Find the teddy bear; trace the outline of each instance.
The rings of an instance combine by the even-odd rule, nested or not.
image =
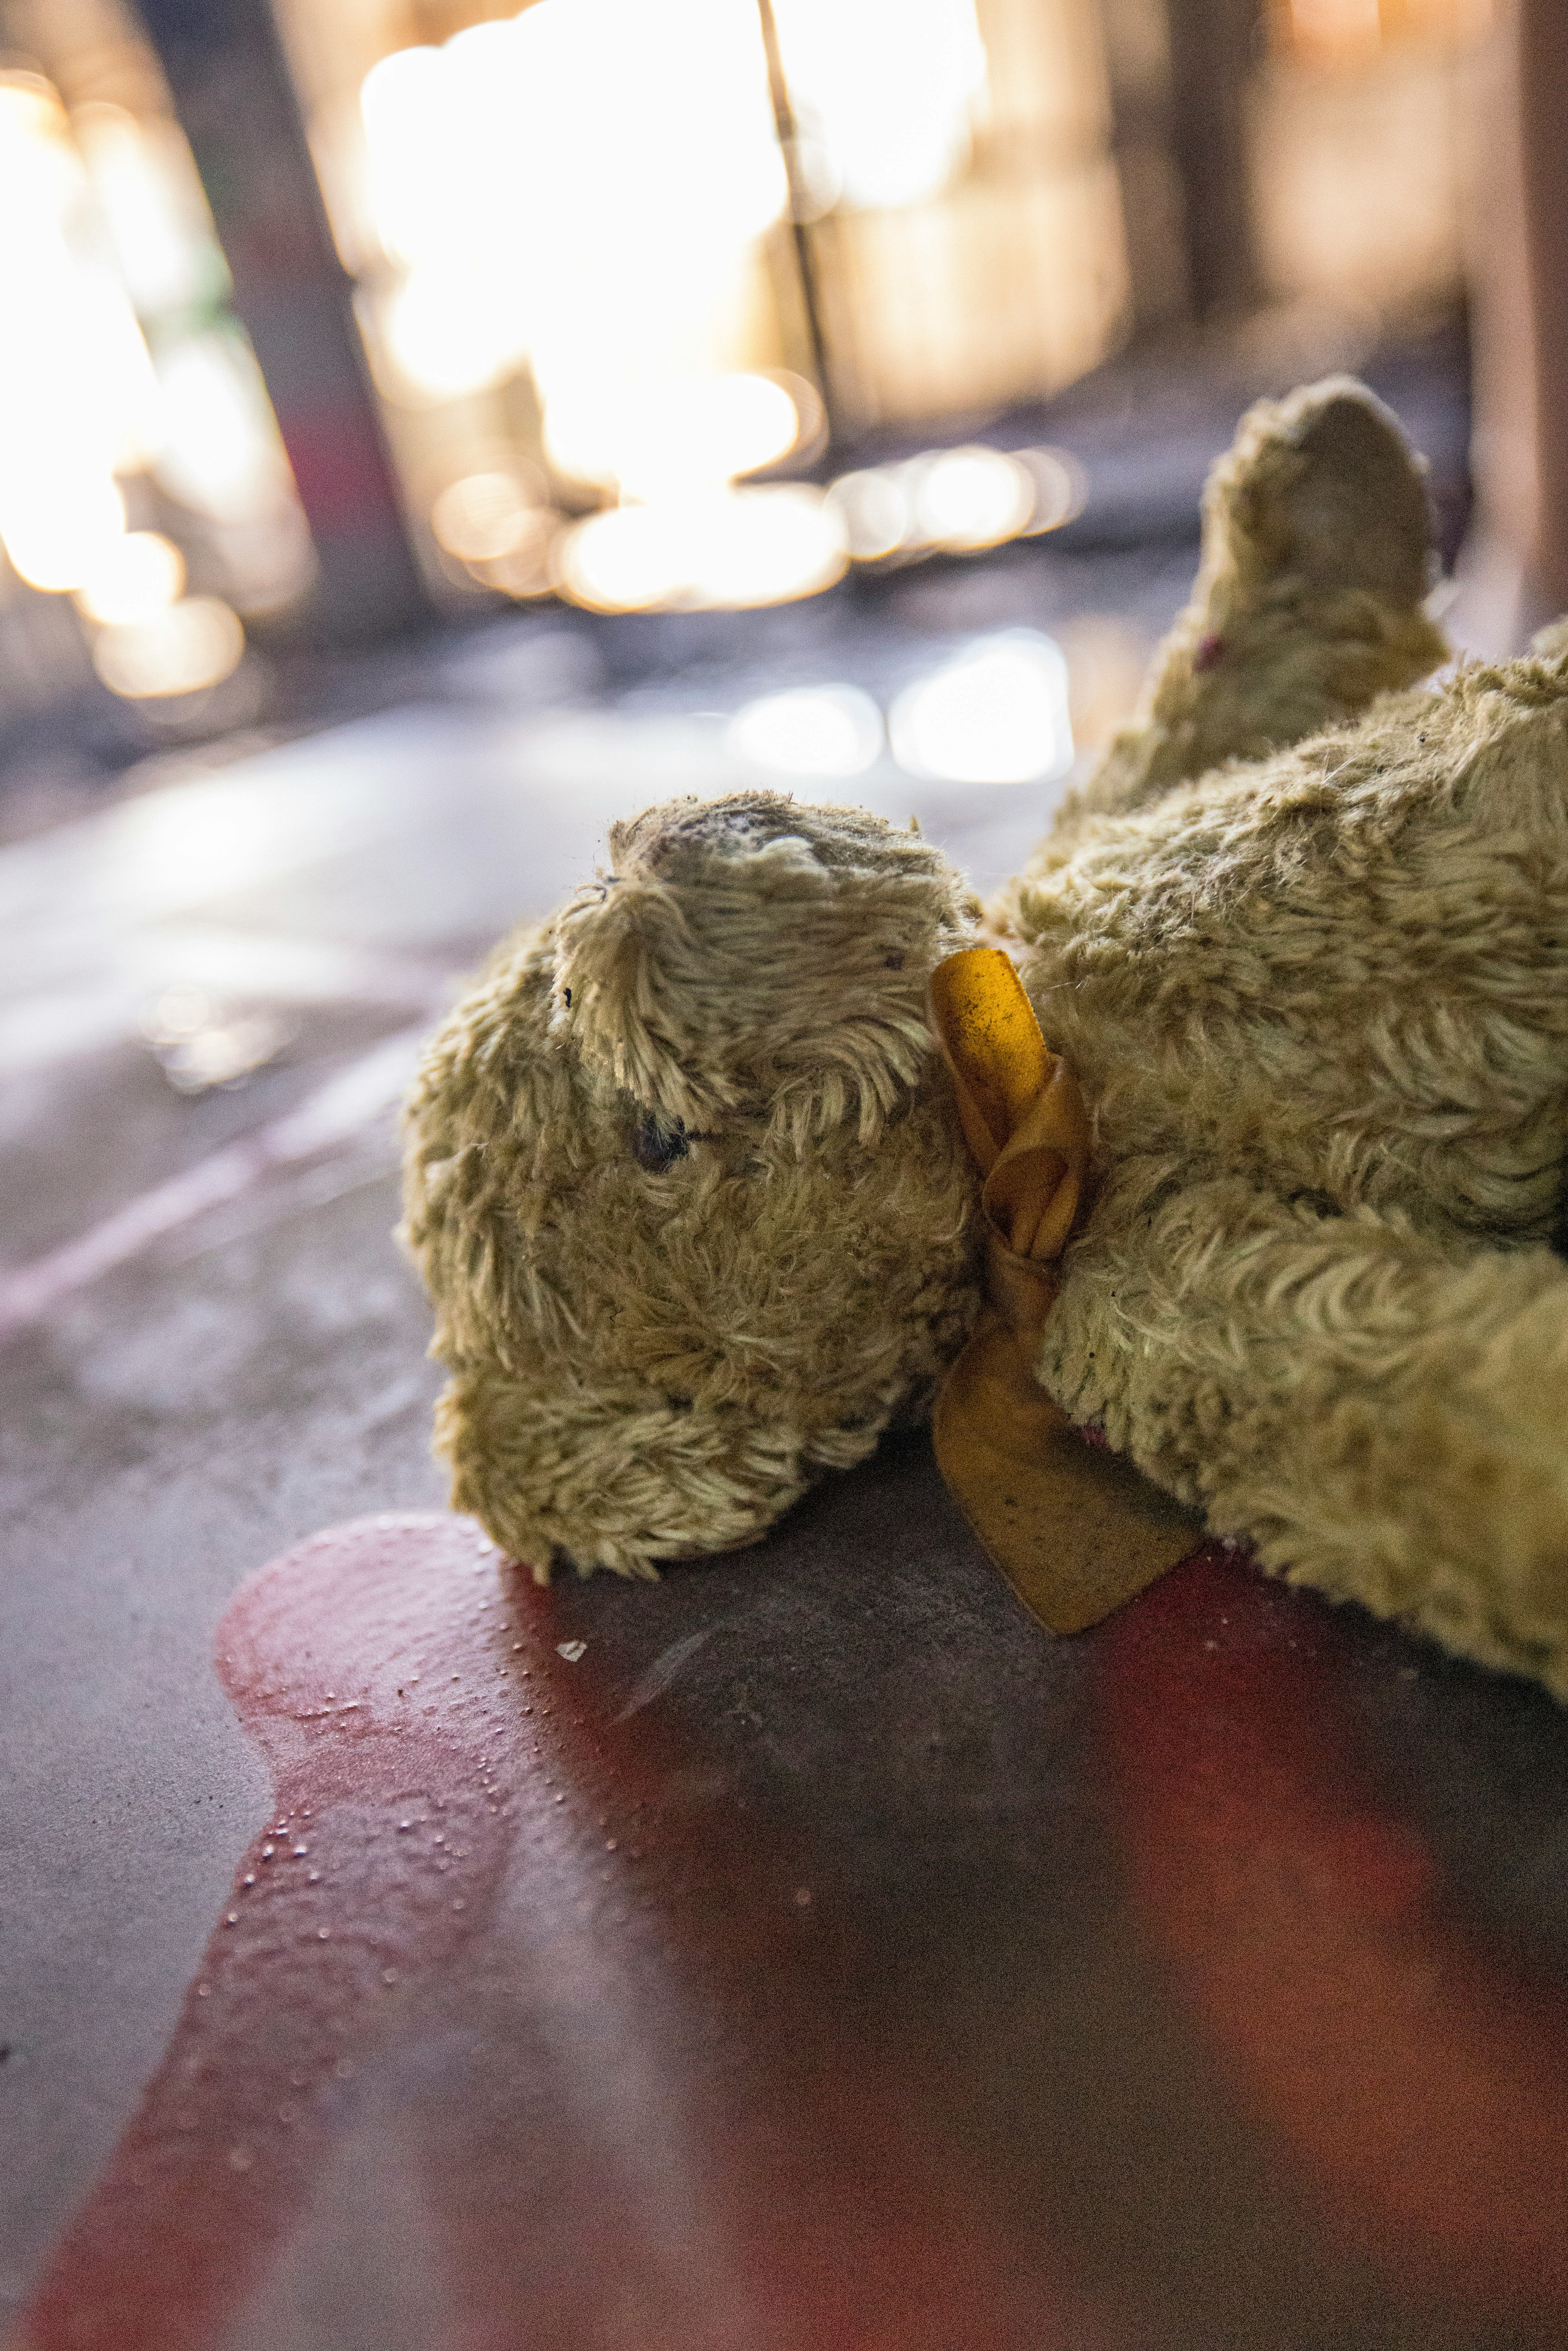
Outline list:
[[[1568,1100],[1568,630],[1503,665],[1467,664],[1423,687],[1448,651],[1427,614],[1430,527],[1422,469],[1392,415],[1362,385],[1339,378],[1252,409],[1207,487],[1199,575],[1130,723],[989,909],[917,831],[762,791],[672,800],[612,830],[608,867],[547,924],[505,942],[427,1051],[409,1108],[404,1240],[426,1278],[449,1381],[436,1419],[457,1505],[541,1577],[559,1561],[632,1573],[758,1540],[818,1478],[862,1459],[890,1427],[943,1416],[960,1360],[999,1326],[1051,1429],[1078,1430],[1148,1496],[1166,1565],[1208,1534],[1248,1546],[1263,1569],[1403,1621],[1462,1656],[1568,1688],[1568,1268],[1555,1253]],[[1071,1177],[1030,1311],[1011,1312],[998,1272],[1025,1262],[986,1206],[961,1060],[939,1017],[940,976],[1003,949],[1077,1141],[1032,1159]]]

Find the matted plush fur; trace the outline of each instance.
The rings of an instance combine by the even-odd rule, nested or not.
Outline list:
[[[1013,944],[1047,1038],[1076,1071],[1093,1121],[1099,1188],[1045,1329],[1038,1374],[1053,1396],[1278,1573],[1411,1621],[1464,1654],[1568,1687],[1568,1269],[1552,1254],[1568,1126],[1568,638],[1543,641],[1536,657],[1416,690],[1445,649],[1424,612],[1428,536],[1422,476],[1386,410],[1339,380],[1252,411],[1210,486],[1195,600],[1161,653],[1139,714],[988,918]],[[974,902],[932,849],[871,819],[748,795],[655,810],[612,835],[611,871],[540,932],[507,945],[430,1052],[412,1109],[407,1230],[437,1304],[436,1348],[453,1370],[437,1431],[465,1506],[517,1556],[621,1569],[754,1539],[824,1469],[860,1458],[892,1418],[919,1415],[978,1311],[974,1184],[923,1008],[934,962],[973,936]]]
[[[663,1560],[754,1541],[823,1472],[861,1460],[894,1419],[919,1416],[979,1310],[973,1178],[924,1012],[930,969],[972,936],[978,905],[938,852],[871,816],[741,793],[714,803],[678,799],[612,831],[610,869],[551,922],[505,944],[426,1055],[410,1108],[404,1232],[437,1306],[434,1348],[454,1374],[438,1410],[437,1444],[454,1467],[454,1499],[542,1577],[555,1558],[637,1573]]]

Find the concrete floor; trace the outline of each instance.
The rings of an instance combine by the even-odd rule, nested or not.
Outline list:
[[[418,1038],[482,946],[591,873],[608,821],[668,792],[735,781],[723,716],[761,684],[847,679],[882,695],[976,630],[1108,613],[1145,640],[1169,617],[1191,567],[1184,549],[1087,572],[1040,557],[915,590],[901,609],[756,622],[684,666],[615,656],[604,632],[549,619],[507,622],[427,674],[404,706],[221,766],[135,775],[112,806],[0,851],[0,1474],[8,1570],[1,1591],[0,2310],[20,2351],[796,2351],[809,2344],[892,2351],[1516,2351],[1568,2333],[1568,1727],[1548,1700],[1203,1552],[1097,1633],[1057,1645],[1024,1616],[980,1555],[916,1437],[821,1490],[762,1547],[641,1584],[524,1584],[444,1502],[430,1459],[426,1309],[394,1249],[394,1106]],[[885,763],[844,794],[925,825],[984,882],[1011,868],[1042,825],[1042,793],[917,785]],[[274,1023],[275,1053],[234,1090],[176,1092],[141,1028],[181,986]]]

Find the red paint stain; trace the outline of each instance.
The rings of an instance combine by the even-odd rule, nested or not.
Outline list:
[[[625,2336],[653,2351],[1110,2351],[1111,2338],[1031,2247],[1030,2262],[988,2220],[986,2188],[930,2126],[944,2094],[924,2053],[883,2045],[849,1922],[823,1918],[807,1855],[780,1829],[739,1812],[701,1750],[651,1703],[627,1720],[593,1645],[581,1663],[561,1658],[561,1602],[499,1558],[468,1520],[407,1515],[358,1522],[298,1546],[244,1585],[219,1627],[218,1667],[236,1711],[275,1772],[275,1806],[241,1865],[165,2055],[103,2178],[59,2246],[21,2326],[16,2351],[214,2351],[265,2297],[290,2237],[308,2222],[323,2160],[354,2128],[358,2083],[444,2048],[460,2027],[479,2050],[464,2095],[404,2095],[397,2126],[417,2141],[419,2199],[408,2220],[416,2273],[435,2278],[449,2314],[434,2351],[564,2351]]]
[[[275,1771],[275,1806],[246,1854],[184,2003],[168,2052],[93,2197],[58,2249],[23,2327],[21,2342],[40,2351],[175,2351],[213,2343],[303,2199],[359,2061],[394,2023],[396,2006],[457,1955],[485,1919],[516,1826],[517,1768],[530,1750],[507,1711],[511,1736],[486,1744],[498,1712],[498,1669],[530,1662],[500,1650],[512,1614],[498,1599],[496,1555],[466,1520],[410,1517],[367,1521],[312,1539],[242,1586],[218,1629],[218,1667],[236,1712]]]
[[[1293,2150],[1334,2229],[1414,2285],[1568,2312],[1568,2003],[1487,1955],[1445,1912],[1440,1876],[1417,1835],[1391,1813],[1357,1748],[1342,1635],[1333,1618],[1207,1546],[1106,1628],[1102,1698],[1139,1909],[1242,2095]]]

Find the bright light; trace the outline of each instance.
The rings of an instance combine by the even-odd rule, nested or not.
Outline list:
[[[1048,447],[1029,447],[1015,453],[1017,463],[1028,469],[1034,487],[1034,507],[1024,528],[1024,535],[1039,535],[1061,527],[1082,513],[1088,492],[1088,479],[1082,463],[1068,452]]]
[[[36,587],[57,592],[78,587],[124,528],[124,513],[114,474],[141,461],[157,438],[156,388],[144,345],[123,291],[89,233],[87,181],[54,92],[36,76],[0,74],[0,318],[5,319],[6,363],[0,371],[0,537],[17,572]]]
[[[469,566],[476,580],[517,600],[553,594],[557,584],[553,555],[562,519],[554,510],[531,516],[525,534],[503,555]]]
[[[185,575],[184,559],[177,547],[160,534],[144,531],[118,536],[108,544],[101,558],[83,579],[75,601],[85,617],[102,624],[123,625],[146,621],[173,604],[182,594]]]
[[[94,666],[104,684],[120,695],[135,699],[185,695],[215,685],[234,672],[245,650],[244,631],[235,614],[218,599],[201,597],[184,599],[151,619],[103,629],[93,647]]]
[[[864,772],[874,764],[883,747],[883,733],[880,710],[871,696],[846,684],[789,690],[755,699],[736,714],[726,731],[726,748],[749,763],[777,772],[805,777],[849,778]]]
[[[214,1087],[233,1086],[272,1058],[294,1037],[297,1024],[271,1010],[255,1009],[247,1014],[229,999],[190,983],[181,983],[164,990],[145,1010],[140,1027],[172,1084],[182,1092],[196,1093]]]
[[[897,552],[911,533],[911,503],[900,475],[901,468],[861,470],[841,477],[831,486],[828,496],[841,516],[851,553],[857,560],[874,561]]]
[[[220,520],[244,520],[276,507],[290,481],[287,459],[253,358],[235,335],[216,329],[183,341],[158,357],[157,368],[168,435],[155,470],[165,486],[185,503]]]
[[[907,205],[936,195],[967,158],[971,118],[986,89],[987,59],[971,0],[773,0],[786,72],[801,130],[821,151],[848,205],[868,207]]]
[[[648,501],[693,490],[715,488],[779,459],[795,444],[800,425],[795,402],[781,383],[752,372],[643,381],[631,393],[598,392],[580,383],[546,404],[545,438],[550,455],[563,475],[619,487],[623,496]]]
[[[124,531],[125,509],[120,492],[110,475],[85,467],[78,471],[69,465],[70,451],[50,452],[57,464],[30,479],[18,460],[23,453],[0,445],[0,534],[16,571],[32,587],[57,593],[75,589],[113,558],[114,546]]]
[[[475,25],[438,48],[403,50],[377,65],[361,89],[371,216],[402,284],[378,306],[376,328],[392,389],[418,400],[486,389],[528,360],[560,437],[573,439],[568,411],[583,392],[635,415],[646,387],[735,367],[735,301],[756,239],[779,214],[786,196],[756,15],[730,0],[538,0],[512,22]]]
[[[851,554],[857,562],[890,562],[937,551],[967,553],[1061,527],[1081,512],[1086,489],[1082,466],[1065,453],[1042,447],[1008,453],[977,445],[920,455],[894,465],[844,475],[831,486],[828,495],[841,520]]]
[[[1019,533],[1030,520],[1036,501],[1032,474],[1015,458],[990,448],[972,446],[946,451],[925,462],[915,484],[915,514],[920,534],[928,543],[958,550],[972,550],[996,545]]]
[[[490,388],[514,371],[522,355],[517,334],[503,330],[490,285],[468,269],[448,270],[424,266],[405,278],[385,298],[377,318],[384,350],[403,383],[438,402]]]
[[[968,783],[1019,783],[1049,779],[1064,772],[1073,759],[1065,660],[1054,642],[1034,631],[1019,630],[974,644],[959,659],[900,695],[890,714],[889,730],[894,756],[910,773],[933,779]]]
[[[1381,39],[1380,0],[1290,0],[1290,15],[1293,37],[1304,47],[1330,53],[1362,53],[1377,48]]]
[[[131,298],[144,317],[183,308],[210,295],[221,271],[204,202],[183,141],[171,123],[144,125],[118,105],[92,102],[76,110],[70,124],[92,183],[100,214]]]
[[[557,545],[558,584],[573,601],[599,610],[744,608],[783,601],[820,591],[842,574],[847,556],[841,527],[821,492],[800,485],[780,485],[606,510],[572,528]]]
[[[461,561],[476,564],[508,555],[538,530],[538,495],[515,472],[489,471],[468,475],[450,485],[435,500],[431,512],[432,529],[440,546]]]

